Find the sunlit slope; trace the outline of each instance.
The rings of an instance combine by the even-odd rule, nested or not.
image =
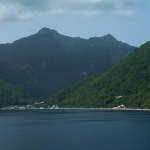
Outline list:
[[[77,85],[72,88],[60,91],[61,92],[57,93],[48,99],[48,105],[56,103],[58,105],[62,107],[112,107],[123,104],[127,107],[142,108],[150,108],[150,42],[147,42],[147,43],[143,45],[132,53],[124,60],[102,75],[94,77],[88,79],[78,83]]]

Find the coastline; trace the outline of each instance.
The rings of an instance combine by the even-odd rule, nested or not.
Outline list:
[[[150,111],[150,109],[143,109],[129,108],[118,109],[110,108],[59,108],[57,109],[64,110],[62,109],[67,110],[99,110],[102,111],[100,110],[109,111]]]
[[[16,110],[14,111],[19,110],[90,110],[105,111],[150,111],[150,109],[145,109],[147,108],[142,109],[136,108],[42,108],[44,107],[40,108],[42,107],[38,108],[31,108],[17,107],[3,107],[5,108],[0,108],[0,111],[9,111]]]

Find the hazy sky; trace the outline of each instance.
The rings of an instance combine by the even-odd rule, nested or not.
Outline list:
[[[42,28],[45,27],[56,30],[60,33],[66,35],[74,37],[78,36],[83,38],[87,38],[95,36],[103,36],[107,34],[111,34],[117,39],[134,46],[139,46],[147,41],[150,41],[150,0],[0,0],[0,43],[11,42],[23,37],[28,36],[37,32]]]

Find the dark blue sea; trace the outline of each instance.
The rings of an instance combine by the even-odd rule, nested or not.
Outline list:
[[[150,150],[150,112],[146,111],[111,111],[89,110],[27,110],[23,111],[0,111],[0,150]]]

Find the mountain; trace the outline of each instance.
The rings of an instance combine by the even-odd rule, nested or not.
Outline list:
[[[71,86],[80,80],[88,77],[94,75],[100,74],[108,69],[128,55],[128,53],[132,51],[134,47],[119,41],[115,39],[112,35],[108,35],[101,37],[94,37],[89,39],[75,38],[59,34],[57,31],[46,28],[42,28],[39,32],[35,34],[18,40],[10,44],[0,44],[0,79],[7,83],[11,85],[16,85],[20,87],[27,95],[34,99],[41,99],[45,98],[55,92],[65,87]]]
[[[143,45],[139,48],[134,50],[134,52],[129,55],[125,60],[123,60],[101,76],[92,77],[77,84],[72,88],[70,88],[60,91],[52,96],[48,99],[47,104],[50,105],[56,104],[60,106],[61,107],[114,107],[123,104],[127,107],[134,108],[150,108],[150,52],[150,42],[147,42],[147,43]]]

